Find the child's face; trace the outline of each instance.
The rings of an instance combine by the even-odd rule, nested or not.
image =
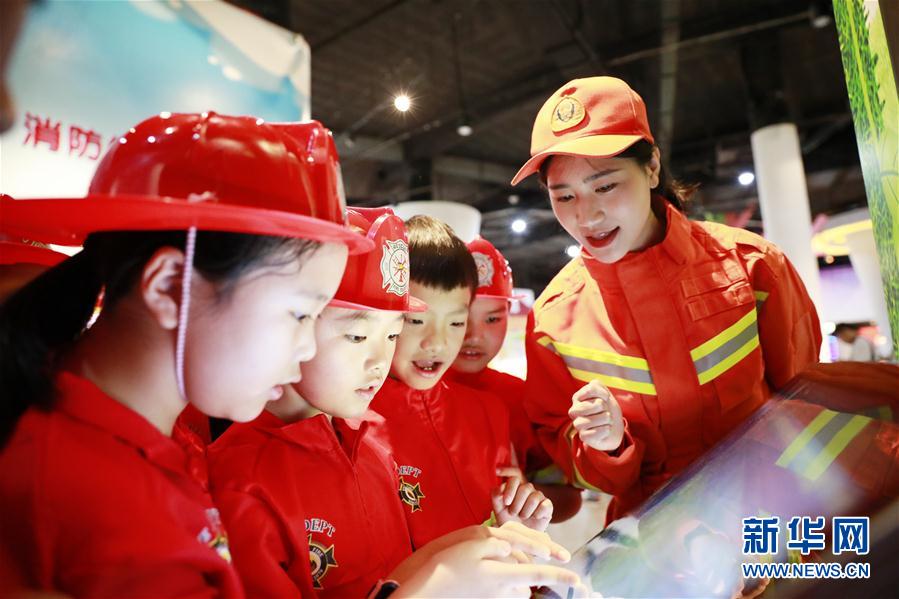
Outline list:
[[[347,249],[342,245],[328,243],[288,265],[255,269],[240,279],[227,297],[217,298],[211,284],[200,278],[195,280],[197,290],[193,298],[187,336],[185,363],[186,395],[199,410],[208,415],[243,422],[251,420],[260,414],[266,403],[280,398],[282,385],[297,382],[300,378],[300,363],[312,359],[316,350],[314,322],[338,289],[347,258]]]
[[[453,366],[456,370],[467,373],[477,373],[484,369],[500,350],[504,341],[508,325],[508,301],[503,299],[476,297],[469,308],[469,315],[467,328],[461,350]]]
[[[562,227],[596,259],[605,263],[614,263],[631,251],[642,249],[650,244],[658,229],[658,222],[651,210],[651,189],[658,184],[658,155],[646,166],[639,165],[634,159],[620,158],[585,158],[558,155],[553,157],[547,171],[546,182],[553,210]]]
[[[385,381],[397,346],[397,340],[403,328],[403,314],[394,312],[359,310],[330,307],[325,309],[316,326],[317,355],[303,366],[303,380],[293,387],[310,405],[327,414],[341,418],[355,418],[364,414],[370,403]]]
[[[461,347],[465,334],[471,291],[466,285],[447,291],[418,284],[412,281],[409,294],[426,302],[428,306],[427,312],[407,314],[391,369],[391,375],[417,390],[427,390],[435,385],[454,361]]]

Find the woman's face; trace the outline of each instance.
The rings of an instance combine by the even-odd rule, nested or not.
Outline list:
[[[657,148],[649,164],[642,166],[632,158],[587,158],[558,155],[553,156],[546,172],[546,182],[553,210],[562,227],[596,259],[605,263],[615,263],[629,252],[649,247],[659,232],[660,224],[651,210],[651,191],[659,182],[659,156]]]
[[[188,399],[203,413],[240,422],[251,420],[260,414],[267,402],[279,399],[282,385],[298,382],[301,378],[300,363],[311,359],[316,353],[315,322],[338,288],[347,259],[347,249],[342,245],[328,243],[287,265],[258,268],[243,276],[226,296],[217,299],[211,285],[201,281],[192,304],[185,350],[185,390]]]

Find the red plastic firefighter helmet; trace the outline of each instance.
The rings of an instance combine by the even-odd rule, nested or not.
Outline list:
[[[200,114],[177,114],[163,113],[145,120],[118,139],[99,164],[86,197],[77,199],[1,200],[0,211],[10,235],[67,245],[78,245],[90,232],[118,230],[167,230],[196,229],[303,238],[348,245],[351,254],[370,250],[371,242],[345,225],[345,207],[335,146],[329,131],[317,121],[285,124],[269,123],[252,117],[220,115],[208,112]]]
[[[30,264],[44,266],[54,266],[66,259],[67,255],[48,248],[30,244],[15,238],[6,238],[8,232],[4,220],[0,219],[0,265]],[[6,194],[0,194],[2,201],[11,201],[12,197]]]
[[[408,245],[403,221],[388,208],[352,208],[348,210],[348,224],[362,231],[374,244],[374,251],[348,258],[341,285],[329,306],[363,310],[374,310],[408,312],[419,312],[427,310],[427,304],[409,294],[410,271]]]
[[[54,266],[69,257],[65,254],[47,248],[24,243],[11,241],[0,241],[0,265],[27,264],[31,264],[45,266]]]
[[[511,268],[502,254],[488,241],[479,237],[466,244],[475,261],[478,273],[478,286],[475,297],[512,300],[519,299],[524,296],[513,294],[513,284]]]

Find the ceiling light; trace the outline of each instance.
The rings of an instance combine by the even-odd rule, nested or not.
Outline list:
[[[398,111],[403,112],[407,112],[411,107],[411,100],[408,95],[404,94],[399,94],[394,99],[394,106]]]

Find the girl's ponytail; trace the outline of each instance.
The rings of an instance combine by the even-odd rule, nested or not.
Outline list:
[[[82,333],[90,320],[99,295],[103,291],[103,310],[110,310],[137,285],[144,267],[153,254],[161,247],[184,248],[186,236],[185,231],[115,231],[89,234],[81,252],[42,274],[9,298],[0,307],[0,449],[6,443],[18,420],[31,405],[47,410],[53,406],[55,381],[60,357]],[[199,275],[216,284],[218,299],[225,299],[242,276],[258,267],[284,265],[299,261],[299,266],[321,243],[306,239],[263,236],[212,231],[199,231],[193,265]]]
[[[43,273],[6,300],[0,308],[0,405],[0,447],[5,443],[20,416],[32,405],[47,409],[52,404],[55,364],[61,349],[79,337],[91,316],[103,283],[86,252],[81,252]]]

